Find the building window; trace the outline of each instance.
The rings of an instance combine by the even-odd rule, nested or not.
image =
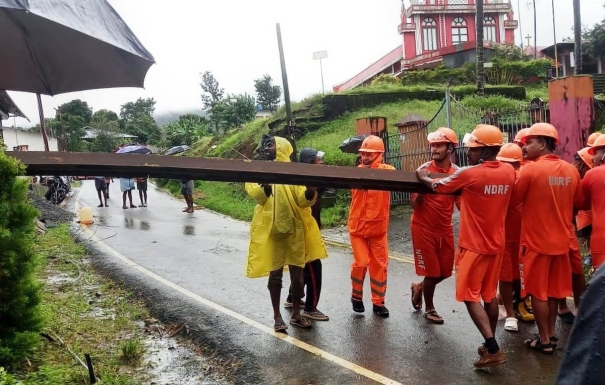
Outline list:
[[[495,42],[497,42],[496,35],[496,22],[494,18],[490,16],[486,16],[485,18],[484,16],[484,40]]]
[[[460,44],[468,41],[468,30],[466,21],[463,18],[457,17],[452,20],[452,44]]]
[[[423,44],[423,51],[434,51],[438,49],[437,44],[437,24],[433,18],[425,18],[422,22]]]

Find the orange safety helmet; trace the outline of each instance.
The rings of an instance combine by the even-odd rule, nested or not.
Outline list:
[[[594,156],[597,149],[604,147],[605,147],[605,134],[603,134],[596,138],[594,142],[593,146],[588,148],[587,152],[592,156]]]
[[[590,147],[585,147],[577,152],[577,156],[579,156],[582,161],[590,168],[594,167],[593,159],[591,155],[589,153]]]
[[[439,143],[443,143],[452,144],[455,148],[458,144],[458,139],[456,134],[451,128],[445,127],[441,127],[433,132],[428,134],[427,139],[430,144]]]
[[[521,162],[523,159],[523,153],[521,148],[517,145],[513,143],[505,143],[501,148],[497,156],[497,160],[505,162]]]
[[[385,151],[384,143],[380,137],[373,135],[371,135],[364,139],[358,152],[377,153],[384,153]]]
[[[488,147],[499,147],[503,145],[503,137],[502,133],[498,127],[492,125],[480,124],[469,134],[465,134],[463,141],[464,146],[468,148],[481,147],[483,146]]]
[[[541,123],[536,123],[529,128],[526,136],[522,139],[522,143],[525,144],[528,138],[533,137],[549,137],[554,139],[556,145],[559,141],[557,129],[551,124],[547,123],[539,122]]]
[[[519,130],[514,139],[513,142],[514,143],[519,145],[520,143],[521,145],[523,144],[522,139],[527,136],[528,127],[523,129]]]
[[[598,132],[594,132],[589,136],[587,140],[587,144],[585,144],[589,147],[592,147],[594,144],[596,139],[602,135],[602,134]]]

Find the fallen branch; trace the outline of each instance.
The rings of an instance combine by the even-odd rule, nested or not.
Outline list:
[[[97,379],[95,377],[92,367],[92,363],[88,354],[85,355],[87,360],[91,362],[90,366],[78,357],[78,355],[71,350],[60,337],[56,335],[52,336],[49,334],[43,332],[39,334],[51,342],[57,344],[61,348],[65,350],[80,364],[89,372],[91,383],[93,384],[97,383]]]

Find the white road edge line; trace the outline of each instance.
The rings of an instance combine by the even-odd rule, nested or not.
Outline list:
[[[268,334],[278,338],[310,353],[325,359],[353,372],[382,384],[395,385],[404,385],[399,382],[386,377],[368,369],[325,351],[312,345],[283,333],[278,333],[269,327],[202,297],[154,273],[139,265],[108,245],[100,239],[89,229],[87,225],[80,225],[91,241],[92,240],[103,248],[110,254],[132,268],[184,295],[208,307],[218,311]],[[76,214],[80,207],[80,196],[84,186],[81,186],[75,201]]]

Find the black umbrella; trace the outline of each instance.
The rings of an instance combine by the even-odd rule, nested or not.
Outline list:
[[[139,41],[126,24],[106,0],[0,0],[0,34],[2,41],[0,52],[0,89],[38,93],[38,104],[45,147],[48,151],[40,94],[54,95],[62,93],[92,89],[120,87],[143,87],[145,75],[155,60]]]
[[[128,145],[130,146],[125,146],[120,148],[115,152],[118,154],[149,154],[152,152],[148,147],[140,145]]]
[[[343,153],[348,153],[357,154],[364,140],[369,135],[362,134],[345,139],[340,145],[339,148]]]
[[[191,149],[191,147],[187,145],[179,145],[181,146],[176,146],[169,149],[164,152],[163,155],[173,155],[181,153],[187,151]]]
[[[0,34],[2,38],[0,82],[0,89],[28,92],[51,95],[91,89],[119,87],[143,87],[145,75],[155,60],[108,2],[103,0],[0,0]]]

